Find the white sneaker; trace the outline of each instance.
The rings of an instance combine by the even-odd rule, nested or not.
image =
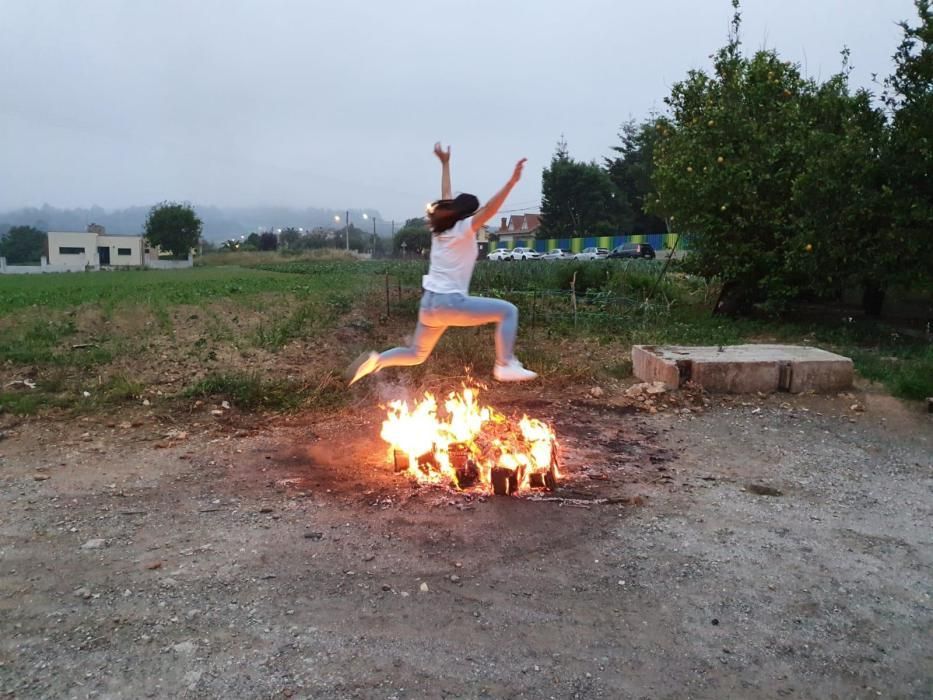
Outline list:
[[[496,364],[494,368],[494,375],[495,379],[501,382],[514,382],[529,381],[538,377],[537,373],[524,368],[520,361],[514,358],[504,365]]]
[[[346,376],[352,376],[349,383],[350,385],[379,369],[378,366],[378,359],[379,355],[375,352],[363,352],[348,368],[346,372]]]

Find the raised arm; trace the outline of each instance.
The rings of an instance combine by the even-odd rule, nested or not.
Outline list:
[[[509,180],[484,206],[480,207],[473,216],[472,226],[474,231],[478,231],[481,227],[495,215],[504,203],[511,191],[521,178],[523,167],[527,159],[523,158],[516,164],[512,175]]]
[[[445,152],[438,141],[434,147],[434,153],[442,163],[441,199],[452,199],[452,192],[450,180],[450,175],[449,160],[451,151],[449,145]]]

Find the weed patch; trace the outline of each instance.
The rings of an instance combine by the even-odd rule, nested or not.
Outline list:
[[[187,389],[183,395],[189,398],[212,399],[224,399],[242,410],[292,410],[300,408],[326,408],[336,406],[343,401],[346,394],[344,384],[336,372],[328,372],[311,380],[302,381],[286,379],[261,377],[258,373],[240,372],[213,373]]]

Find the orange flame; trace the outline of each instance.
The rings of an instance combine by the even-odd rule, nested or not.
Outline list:
[[[509,493],[535,487],[554,487],[558,476],[556,436],[550,426],[540,420],[523,416],[516,424],[494,409],[479,404],[477,388],[465,387],[462,392],[449,393],[441,412],[436,397],[429,393],[411,407],[404,401],[393,401],[388,406],[386,420],[382,423],[381,437],[389,444],[389,459],[394,461],[398,470],[405,471],[420,483],[449,484],[462,488],[475,487],[488,491],[493,489],[493,470],[506,470],[514,488],[509,488]]]

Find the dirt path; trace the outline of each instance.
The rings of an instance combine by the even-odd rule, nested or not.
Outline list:
[[[608,409],[598,401],[527,394],[502,408],[523,408],[554,420],[563,441],[567,480],[558,494],[574,499],[563,503],[507,498],[476,499],[411,485],[382,466],[376,409],[362,409],[354,419],[293,417],[256,425],[245,418],[219,420],[126,415],[61,425],[35,421],[7,428],[0,451],[0,697],[598,698],[926,698],[933,692],[931,507],[933,503],[933,421],[885,398],[862,397],[868,411],[852,415],[848,399],[779,398],[716,403],[703,413],[647,415]]]

